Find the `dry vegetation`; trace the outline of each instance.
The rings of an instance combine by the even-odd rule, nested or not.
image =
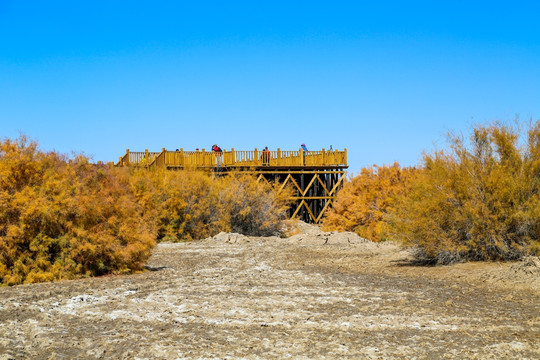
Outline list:
[[[214,177],[199,171],[170,171],[163,169],[151,171],[133,169],[128,171],[133,190],[146,215],[157,220],[157,240],[174,241],[199,239],[214,235],[222,231],[229,231],[258,236],[278,235],[282,226],[281,222],[288,207],[290,194],[287,190],[278,192],[273,186],[265,183],[257,183],[251,175],[230,173],[230,176]]]
[[[350,230],[374,240],[391,238],[416,249],[417,258],[427,262],[448,263],[467,260],[515,260],[527,255],[540,255],[540,121],[527,126],[523,124],[505,125],[499,123],[475,127],[468,142],[461,136],[449,135],[449,150],[424,155],[422,167],[415,169],[402,169],[397,165],[365,169],[348,183],[339,194],[335,207],[323,222],[327,230]]]
[[[65,279],[81,276],[100,275],[111,272],[119,273],[140,270],[150,255],[150,250],[155,244],[152,229],[140,216],[141,208],[130,191],[128,179],[112,169],[91,165],[85,157],[78,157],[69,162],[64,157],[54,153],[43,153],[37,150],[37,145],[23,137],[15,141],[6,140],[0,143],[0,283],[9,285]]]
[[[402,168],[396,163],[391,166],[374,166],[362,169],[361,173],[347,182],[338,194],[338,200],[324,219],[324,229],[336,231],[354,231],[360,236],[375,241],[388,240],[389,230],[387,216],[395,207],[398,198],[403,196],[409,183],[418,171],[414,168]]]
[[[142,170],[117,168],[92,164],[83,155],[70,159],[53,152],[45,153],[38,150],[37,144],[23,138],[0,141],[0,284],[8,285],[141,271],[156,241],[179,241],[205,238],[223,231],[255,236],[279,235],[290,195],[287,191],[280,192],[271,185],[256,182],[254,178],[246,175],[219,176],[193,171]],[[433,263],[447,263],[469,260],[513,260],[540,254],[540,121],[527,126],[495,124],[475,127],[468,141],[459,136],[449,136],[449,149],[425,155],[419,168],[401,168],[398,164],[367,168],[345,185],[323,224],[326,230],[351,231],[374,241],[395,240],[415,249],[417,260]]]
[[[0,284],[11,285],[142,270],[156,240],[178,241],[215,235],[221,231],[237,231],[252,235],[272,235],[278,233],[287,203],[287,192],[277,193],[269,184],[258,184],[252,177],[237,175],[213,179],[207,174],[195,172],[137,171],[92,164],[83,155],[71,160],[54,152],[44,153],[38,150],[36,143],[23,138],[0,141]]]

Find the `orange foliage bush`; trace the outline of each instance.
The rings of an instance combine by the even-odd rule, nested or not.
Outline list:
[[[348,181],[338,193],[333,207],[323,219],[323,229],[327,231],[352,231],[363,237],[376,241],[386,240],[388,236],[388,225],[386,216],[394,207],[397,196],[402,196],[408,183],[417,171],[413,168],[402,168],[396,163],[391,166],[374,166],[362,169],[360,174]]]
[[[128,178],[119,170],[90,164],[86,158],[80,156],[69,162],[62,156],[55,153],[45,153],[38,151],[37,144],[22,137],[15,141],[7,140],[0,142],[0,283],[9,285],[72,278],[109,273],[118,273],[141,270],[155,242],[153,229],[141,215],[141,208],[130,189]]]
[[[213,178],[210,174],[198,171],[170,171],[163,169],[157,169],[150,171],[133,169],[131,175],[133,189],[146,212],[157,220],[158,240],[173,241],[199,239],[214,235],[222,231],[229,231],[258,236],[279,234],[282,226],[281,222],[285,217],[285,212],[289,204],[290,193],[286,191],[279,192],[272,186],[262,182],[257,183],[254,177],[248,175],[232,174],[228,176],[217,176]]]
[[[272,186],[247,175],[217,176],[195,171],[169,171],[162,169],[153,171],[119,168],[90,164],[87,158],[81,156],[69,161],[63,156],[53,153],[43,153],[37,149],[37,144],[22,137],[17,140],[0,141],[0,283],[9,285],[74,278],[111,273],[121,273],[141,270],[156,240],[178,241],[202,238],[216,234],[221,231],[232,231],[250,235],[275,235],[280,233],[291,194],[287,190],[279,192]]]
[[[230,231],[247,235],[262,236],[280,235],[282,231],[283,227],[282,221],[287,218],[286,212],[289,208],[291,204],[292,188],[286,187],[279,192],[279,184],[269,184],[262,181],[257,183],[255,177],[248,175],[233,174],[222,179],[220,186],[219,201],[226,224],[226,231]]]
[[[529,254],[540,254],[540,121],[527,127],[520,124],[513,126],[498,124],[474,127],[469,144],[461,137],[449,135],[450,151],[439,151],[432,154],[424,154],[423,169],[411,186],[406,196],[401,198],[399,205],[392,215],[393,237],[407,245],[417,247],[419,259],[440,263],[447,263],[465,260],[504,260],[517,259]]]

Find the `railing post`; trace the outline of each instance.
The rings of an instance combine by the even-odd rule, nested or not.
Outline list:
[[[258,157],[258,152],[256,147],[254,150],[254,156],[253,161],[255,161],[255,163],[258,167],[259,164]]]
[[[118,161],[119,166],[123,166],[124,165],[123,162],[123,158],[121,157],[119,157],[119,163]]]
[[[231,148],[231,164],[229,165],[234,166],[235,164],[235,152],[234,148]]]
[[[161,152],[163,153],[163,165],[165,165],[168,163],[165,161],[165,157],[167,156],[167,150],[164,149],[166,148],[161,148]]]
[[[202,159],[202,164],[204,167],[206,158],[205,154],[205,150],[206,149],[202,148],[202,155],[201,153]],[[198,163],[197,166],[199,165]]]
[[[281,152],[280,148],[277,148],[277,158],[276,165],[279,166],[281,165]]]
[[[344,152],[344,165],[347,166],[348,166],[347,163],[347,150],[345,147]]]
[[[326,153],[326,152],[324,148],[322,150],[322,164],[323,166],[326,165],[326,160],[325,162],[326,155],[325,157]]]
[[[177,165],[183,166],[184,164],[184,153],[183,148],[180,148],[180,161],[178,162],[181,162]]]
[[[126,149],[126,162],[129,167],[130,164],[129,153],[130,153],[129,149],[130,148]]]
[[[147,167],[148,169],[149,163],[149,153],[148,149],[145,149],[145,167]]]

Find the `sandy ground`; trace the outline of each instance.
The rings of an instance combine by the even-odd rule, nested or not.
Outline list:
[[[81,358],[130,359],[255,359],[259,358],[330,359],[338,358],[371,359],[407,358],[412,359],[462,358],[497,359],[540,359],[540,260],[532,257],[517,263],[477,263],[438,267],[411,266],[409,254],[392,244],[375,244],[348,233],[323,233],[317,227],[300,224],[300,233],[289,238],[250,238],[235,234],[220,234],[213,238],[187,243],[163,243],[158,246],[148,264],[149,271],[139,274],[0,288],[0,359],[64,359]]]

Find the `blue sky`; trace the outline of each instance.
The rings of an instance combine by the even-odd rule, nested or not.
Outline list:
[[[350,169],[354,174],[364,166],[399,162],[403,165],[418,164],[422,151],[444,146],[444,134],[450,130],[467,133],[473,123],[497,120],[540,118],[540,3],[536,1],[422,1],[332,2],[254,1],[245,2],[179,1],[0,1],[0,137],[15,138],[21,132],[38,141],[43,150],[56,150],[63,153],[80,152],[102,161],[115,161],[127,149],[144,150],[209,148],[214,142],[227,149],[247,150],[264,147],[296,150],[303,141],[312,150],[324,148],[348,148]]]

